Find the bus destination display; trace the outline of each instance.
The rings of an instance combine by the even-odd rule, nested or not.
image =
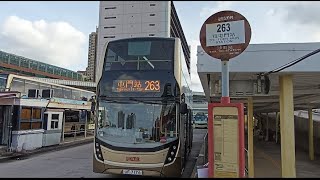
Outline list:
[[[160,92],[160,80],[114,80],[113,82],[113,86],[112,91],[115,92]]]

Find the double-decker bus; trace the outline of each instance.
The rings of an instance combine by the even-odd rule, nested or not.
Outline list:
[[[192,127],[192,93],[190,88],[191,81],[179,38],[142,37],[116,40],[109,42],[104,50],[104,62],[102,75],[97,85],[96,102],[95,108],[97,113],[96,130],[94,145],[93,171],[97,173],[116,174],[127,174],[147,176],[178,177],[183,173],[187,158],[191,150],[193,134]]]

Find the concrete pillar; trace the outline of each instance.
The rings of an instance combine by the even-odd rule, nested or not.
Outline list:
[[[276,112],[276,116],[275,129],[275,141],[277,145],[279,143],[278,138],[279,132],[278,134],[279,130],[279,126],[280,116],[280,112]]]
[[[314,146],[313,135],[314,137],[313,132],[313,122],[312,111],[312,107],[309,107],[308,111],[309,125],[309,156],[310,160],[314,160]]]
[[[248,100],[248,112],[247,110],[248,118],[248,172],[249,178],[254,178],[254,159],[253,152],[254,154],[253,145],[253,111],[253,102],[252,97],[249,97]]]
[[[269,141],[269,116],[268,118],[269,114],[267,112],[266,115],[266,141]]]
[[[295,152],[294,119],[294,113],[293,92],[293,88],[292,75],[283,75],[279,77],[280,93],[280,123],[281,145],[281,163],[282,177],[289,178],[296,178],[295,156]]]

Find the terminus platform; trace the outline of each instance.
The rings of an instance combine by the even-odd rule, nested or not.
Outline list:
[[[263,113],[280,112],[281,134],[281,144],[281,156],[282,168],[282,177],[296,177],[295,160],[294,121],[291,120],[294,118],[294,111],[298,110],[315,109],[320,107],[320,78],[320,60],[320,53],[316,54],[296,64],[277,73],[269,74],[270,84],[269,88],[265,88],[265,79],[257,74],[268,72],[299,58],[319,48],[320,43],[280,43],[278,44],[252,44],[240,55],[236,57],[229,62],[230,82],[230,91],[231,102],[241,102],[246,103],[248,114],[248,151],[249,177],[254,177],[253,165],[253,133],[252,126],[253,113]],[[221,69],[220,60],[212,58],[206,54],[200,46],[197,47],[197,69],[206,97],[209,102],[219,102],[221,95]],[[313,136],[310,136],[312,142]]]

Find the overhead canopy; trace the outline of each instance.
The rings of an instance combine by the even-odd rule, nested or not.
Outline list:
[[[271,74],[269,75],[270,81],[270,90],[268,94],[261,92],[257,94],[257,82],[258,74],[270,71],[275,69],[301,57],[319,48],[320,47],[320,43],[283,43],[279,44],[252,44],[240,55],[229,61],[230,98],[234,103],[237,99],[244,100],[248,97],[252,96],[253,98],[255,112],[272,112],[279,111],[279,76],[283,74],[293,74],[293,82],[294,104],[295,110],[306,109],[309,105],[313,108],[320,108],[320,53],[314,55],[292,66],[277,73]],[[206,54],[200,46],[198,46],[198,51],[197,69],[201,83],[203,87],[206,97],[209,102],[220,102],[221,93],[214,91],[218,89],[217,84],[221,77],[221,61],[213,58]]]
[[[16,92],[0,92],[0,99],[5,98],[13,98],[17,97],[18,93]]]

